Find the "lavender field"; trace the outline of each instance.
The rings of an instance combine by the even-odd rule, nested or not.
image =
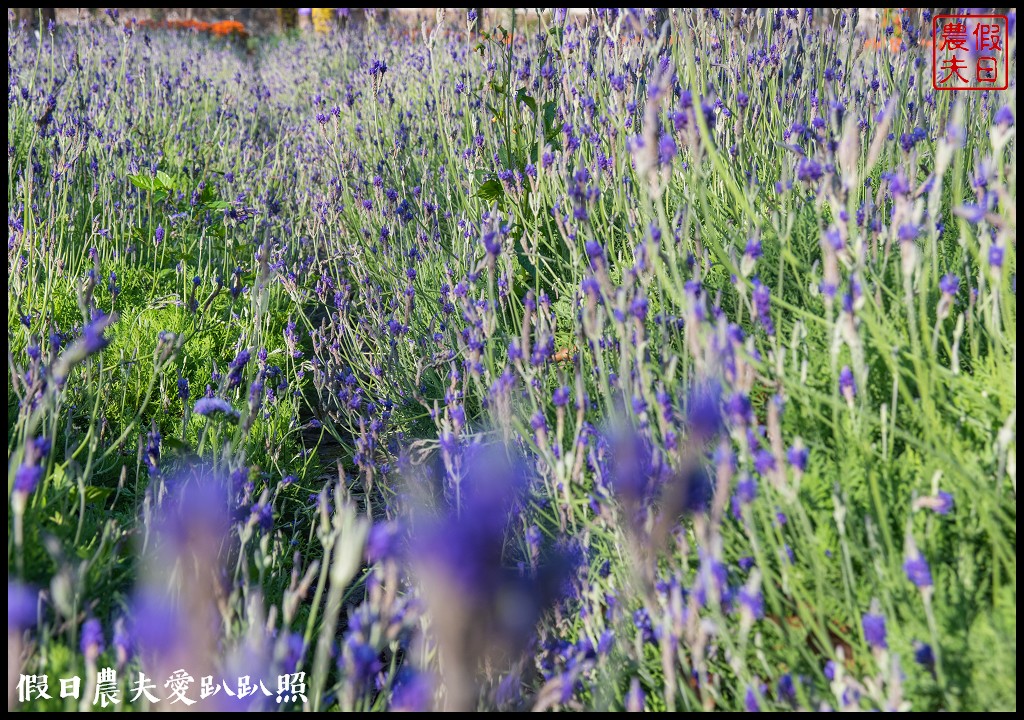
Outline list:
[[[1015,11],[1007,16],[1008,89],[952,92],[932,90],[932,12],[642,10],[509,14],[481,29],[474,11],[448,10],[418,28],[370,17],[341,29],[243,39],[143,25],[113,11],[81,26],[8,23],[8,708],[31,710],[583,711],[1016,710],[1016,138]]]

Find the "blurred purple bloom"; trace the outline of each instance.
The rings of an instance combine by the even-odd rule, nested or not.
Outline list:
[[[501,236],[494,232],[489,232],[484,234],[483,239],[483,243],[486,251],[489,256],[496,257],[501,253],[502,247]]]
[[[663,165],[670,164],[675,157],[678,151],[676,143],[670,134],[663,133],[659,142],[659,163]]]
[[[764,601],[762,593],[758,591],[749,590],[745,587],[740,589],[738,594],[738,598],[741,604],[750,614],[755,619],[761,619],[764,615]]]
[[[708,441],[721,431],[723,426],[723,419],[720,406],[721,398],[721,386],[716,382],[710,382],[696,385],[692,388],[687,401],[687,418],[691,433],[696,440],[700,442]]]
[[[939,286],[942,293],[951,296],[955,296],[958,292],[960,280],[955,274],[945,274],[940,280]]]
[[[462,458],[462,475],[458,505],[453,499],[436,516],[421,518],[416,524],[417,532],[410,545],[414,561],[421,569],[420,575],[441,583],[457,592],[466,609],[487,618],[486,630],[497,642],[514,648],[528,641],[539,614],[561,593],[568,560],[565,552],[554,546],[541,561],[536,571],[523,574],[506,558],[507,538],[515,526],[515,512],[523,503],[529,482],[523,465],[509,462],[504,450],[484,446],[465,449]]]
[[[630,306],[630,311],[631,315],[641,321],[646,319],[648,308],[648,303],[647,299],[638,295],[632,299]]]
[[[779,679],[777,685],[778,699],[787,703],[792,706],[795,706],[797,698],[795,685],[791,673],[784,673]]]
[[[117,659],[117,665],[122,668],[131,660],[134,654],[134,644],[132,636],[128,629],[127,621],[121,617],[115,624],[113,643]]]
[[[747,241],[744,252],[744,255],[755,260],[762,256],[762,245],[760,240],[752,238]]]
[[[848,366],[844,366],[841,370],[839,377],[839,391],[848,399],[852,399],[856,394],[856,383],[852,371]]]
[[[925,559],[919,554],[915,554],[905,560],[903,567],[909,580],[917,587],[923,589],[931,587],[933,583],[929,565]]]
[[[754,689],[748,686],[745,693],[744,702],[744,708],[746,712],[760,712],[760,700],[758,695]]]
[[[164,594],[152,588],[139,590],[133,601],[133,626],[135,630],[135,639],[138,650],[149,661],[158,661],[172,653],[185,636],[186,630],[186,623],[178,610]]]
[[[565,386],[560,386],[554,390],[552,399],[553,403],[556,407],[563,407],[569,403],[570,397],[570,389]]]
[[[763,475],[776,469],[776,461],[774,456],[771,451],[764,449],[760,449],[755,452],[754,457],[754,466],[757,473]]]
[[[94,660],[103,652],[105,648],[102,625],[98,619],[92,618],[88,618],[83,625],[81,629],[80,648],[82,653],[88,659]]]
[[[787,454],[787,460],[793,468],[801,472],[806,470],[807,463],[809,458],[809,450],[806,448],[793,446],[788,449]]]
[[[862,615],[862,627],[865,639],[869,646],[875,649],[884,649],[888,647],[887,642],[887,635],[885,618],[881,615],[869,612]]]
[[[543,431],[547,431],[547,423],[543,412],[539,410],[531,417],[530,424],[532,429],[537,432]]]
[[[808,183],[816,182],[823,176],[824,172],[821,165],[811,158],[802,158],[797,166],[797,176],[798,180]]]
[[[988,262],[991,268],[1002,268],[1004,257],[1004,249],[998,245],[994,244],[990,246],[988,257]]]
[[[16,580],[9,579],[8,586],[8,625],[9,633],[16,630],[20,630],[35,625],[37,618],[37,593],[27,586]]]
[[[645,703],[645,694],[641,686],[638,678],[634,677],[631,681],[630,688],[625,697],[626,712],[643,712]]]
[[[1008,127],[1014,125],[1015,119],[1013,109],[1007,105],[1003,105],[996,113],[994,117],[994,123],[997,125],[1007,126]]]
[[[241,384],[244,368],[250,359],[251,355],[247,349],[242,349],[236,356],[229,365],[230,371],[228,377],[229,382],[228,387],[234,388]]]
[[[350,632],[345,641],[343,651],[339,658],[339,667],[349,680],[358,688],[366,686],[370,681],[383,667],[378,651],[372,646],[364,642],[361,637],[361,633]]]
[[[910,184],[908,178],[901,170],[889,176],[889,185],[890,191],[894,196],[903,195],[909,192],[910,188]]]
[[[296,632],[288,633],[286,648],[286,653],[282,661],[282,670],[287,673],[294,673],[298,665],[303,659],[305,652],[305,646],[303,638],[301,634]]]
[[[751,477],[747,476],[736,484],[735,496],[739,502],[745,505],[750,504],[757,497],[757,481]]]
[[[44,475],[44,469],[36,464],[22,464],[18,468],[15,475],[14,491],[27,495],[33,492]]]
[[[110,342],[103,334],[104,330],[116,320],[116,315],[105,315],[100,313],[94,320],[86,325],[80,337],[63,353],[55,364],[53,374],[60,384],[68,375],[73,367],[86,358],[104,349]]]
[[[394,556],[398,548],[399,530],[397,525],[392,522],[380,522],[374,524],[371,529],[367,541],[365,553],[368,562],[374,563],[379,562]]]
[[[434,690],[432,681],[429,676],[423,673],[414,671],[404,665],[397,675],[389,709],[393,712],[409,712],[416,713],[429,712],[432,706]]]
[[[929,644],[918,641],[914,641],[914,658],[917,663],[932,671],[935,665],[935,656],[932,648]]]
[[[230,403],[223,399],[214,397],[204,397],[197,401],[194,410],[195,413],[202,416],[211,417],[222,415],[230,419],[238,419],[239,413],[233,409]]]
[[[898,231],[898,239],[902,242],[911,242],[920,234],[920,226],[909,223],[907,224],[901,225]]]
[[[986,212],[985,208],[979,205],[965,204],[955,208],[955,214],[966,219],[970,223],[975,224],[979,223],[985,218]]]

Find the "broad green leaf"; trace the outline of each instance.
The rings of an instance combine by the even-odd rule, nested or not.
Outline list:
[[[489,202],[497,201],[500,203],[504,196],[504,189],[500,182],[496,179],[491,179],[481,185],[476,194],[476,196]]]

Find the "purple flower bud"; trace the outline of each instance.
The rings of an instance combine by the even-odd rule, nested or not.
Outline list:
[[[103,629],[100,621],[94,618],[89,618],[83,625],[81,631],[80,650],[86,656],[87,660],[94,661],[104,651],[105,647],[103,633]]]
[[[37,436],[32,442],[32,446],[37,458],[42,458],[47,456],[51,449],[51,440],[46,436]]]
[[[640,397],[633,397],[631,401],[632,410],[634,414],[639,415],[643,414],[647,409],[647,405],[644,399]]]
[[[720,407],[720,386],[715,382],[696,386],[691,390],[687,404],[687,417],[690,430],[695,439],[704,442],[712,438],[721,430],[723,423],[722,413]]]
[[[745,693],[744,704],[744,708],[746,712],[760,712],[761,708],[760,707],[759,697],[757,693],[753,688],[748,686]]]
[[[785,673],[779,679],[777,684],[778,698],[792,706],[795,706],[797,699],[795,685],[791,674]]]
[[[382,523],[375,523],[372,527],[368,536],[365,550],[367,561],[371,563],[380,562],[395,555],[398,545],[398,527],[395,523],[386,522]]]
[[[755,260],[762,256],[762,246],[760,240],[752,238],[747,241],[744,252],[744,255]]]
[[[908,178],[902,171],[892,174],[889,178],[889,185],[890,191],[894,196],[903,195],[909,192],[910,188],[910,184]]]
[[[802,158],[798,164],[797,169],[797,177],[800,181],[808,183],[816,182],[823,176],[824,172],[821,165],[811,158]]]
[[[487,232],[483,238],[483,242],[485,249],[489,256],[496,257],[501,253],[502,247],[501,237],[496,232]]]
[[[134,643],[124,618],[119,618],[115,624],[115,629],[113,639],[113,644],[117,659],[117,665],[123,668],[132,658],[134,654]]]
[[[286,653],[282,661],[282,669],[288,673],[294,673],[298,665],[302,660],[305,654],[305,645],[301,634],[292,632],[288,636]]]
[[[427,674],[415,672],[404,666],[398,674],[392,696],[390,710],[394,712],[402,712],[425,713],[431,709],[434,691],[430,678]]]
[[[1004,258],[1004,250],[1001,246],[993,244],[989,249],[988,260],[990,267],[997,269],[1002,267]]]
[[[759,591],[749,590],[745,587],[740,589],[738,596],[742,607],[755,619],[761,619],[764,615],[764,601],[762,593]]]
[[[31,494],[35,489],[42,478],[44,473],[44,469],[36,464],[22,464],[19,466],[15,476],[14,491],[26,495]]]
[[[154,242],[157,246],[164,240],[165,234],[165,229],[161,226],[157,226],[154,235]]]
[[[638,678],[634,677],[631,682],[630,687],[625,698],[626,711],[630,712],[643,712],[645,703],[645,694],[641,686]]]
[[[677,153],[677,146],[674,140],[670,134],[663,133],[659,142],[659,163],[663,165],[668,165],[675,157]]]
[[[111,342],[103,336],[104,329],[116,320],[116,315],[105,315],[101,313],[91,322],[86,325],[81,335],[60,357],[54,367],[54,375],[60,383],[66,378],[72,367],[88,357],[104,349]]]
[[[557,407],[563,407],[568,404],[570,397],[570,389],[565,386],[561,386],[554,391],[553,396],[553,404]]]
[[[755,469],[759,474],[763,475],[776,469],[776,461],[774,456],[769,450],[761,449],[754,454],[754,465]]]
[[[787,460],[794,469],[803,472],[806,468],[809,456],[809,449],[795,446],[788,449],[787,454]]]
[[[532,429],[537,432],[548,429],[545,417],[542,411],[537,411],[532,417],[530,423]]]
[[[920,231],[920,227],[911,223],[901,225],[898,231],[898,239],[902,242],[910,242],[917,238]]]
[[[251,356],[249,350],[243,349],[236,356],[229,365],[230,371],[228,377],[228,389],[237,387],[241,384],[243,371]]]
[[[197,401],[193,411],[200,416],[211,417],[223,416],[227,419],[239,420],[239,413],[233,409],[230,403],[223,399],[214,397],[205,397]]]
[[[929,644],[918,641],[914,641],[914,658],[917,663],[930,670],[934,669],[935,663],[935,658],[933,650]]]
[[[955,296],[958,292],[960,280],[955,274],[945,274],[940,280],[939,286],[942,293],[949,296]]]
[[[848,366],[844,366],[841,370],[839,377],[839,389],[842,395],[846,398],[848,402],[852,402],[857,390],[855,380],[852,371]]]
[[[1015,121],[1014,113],[1011,107],[1007,105],[1003,105],[996,113],[994,117],[994,122],[995,124],[1008,127],[1013,125]]]
[[[757,497],[757,483],[754,478],[747,476],[744,479],[737,483],[735,495],[739,502],[745,505],[750,503]]]
[[[630,314],[642,322],[646,319],[648,308],[648,302],[646,298],[638,295],[633,298],[630,305]]]
[[[976,224],[980,222],[985,218],[986,212],[985,208],[981,206],[970,204],[966,204],[958,207],[954,212],[965,219],[972,224]]]
[[[929,566],[926,560],[920,555],[916,554],[906,559],[903,566],[909,580],[917,587],[923,589],[931,587],[933,583]]]
[[[869,646],[874,649],[885,649],[888,647],[886,639],[887,635],[885,618],[881,615],[868,612],[862,616],[862,627],[865,639]]]
[[[18,582],[9,580],[8,587],[8,626],[9,632],[26,628],[35,625],[37,618],[37,594],[28,587]]]

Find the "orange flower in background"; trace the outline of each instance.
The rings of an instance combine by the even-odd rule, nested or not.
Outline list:
[[[213,24],[211,30],[213,34],[224,37],[234,34],[240,36],[246,36],[245,26],[240,22],[232,20],[225,20]]]
[[[136,23],[141,26],[157,29],[178,30],[190,31],[198,33],[210,33],[219,37],[226,37],[235,36],[241,38],[247,38],[248,34],[243,23],[233,20],[223,20],[212,23],[194,19],[174,19],[162,21],[156,21],[145,19]]]

